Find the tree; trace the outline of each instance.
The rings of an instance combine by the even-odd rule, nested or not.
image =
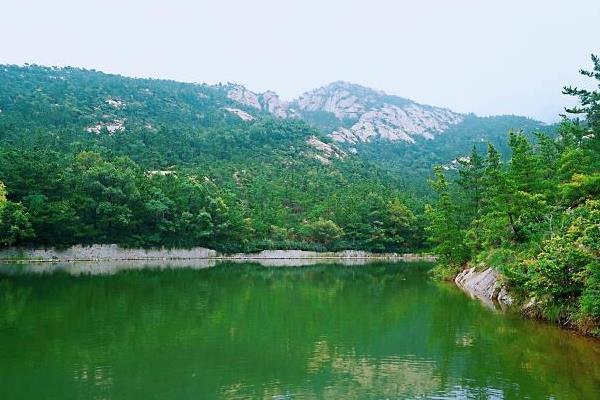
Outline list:
[[[105,243],[110,240],[122,241],[131,236],[132,229],[135,223],[133,210],[141,208],[139,201],[140,195],[137,183],[138,178],[141,178],[141,172],[131,160],[125,157],[118,158],[113,162],[106,161],[99,154],[90,152],[83,152],[76,156],[74,170],[70,177],[71,184],[75,189],[77,196],[75,203],[86,227],[86,234],[92,234],[101,242]]]
[[[36,242],[46,245],[57,245],[76,244],[78,239],[76,235],[79,224],[79,217],[67,199],[55,201],[49,200],[47,196],[40,194],[26,196],[23,201],[24,205],[28,211],[33,229],[36,233]]]
[[[600,201],[590,200],[583,205],[566,214],[563,229],[544,242],[543,250],[532,259],[523,261],[526,273],[524,280],[524,285],[531,295],[535,296],[539,305],[548,318],[567,324],[573,323],[569,320],[574,316],[582,320],[600,318],[600,247]]]
[[[32,228],[29,215],[21,204],[8,201],[0,202],[0,246],[10,246],[21,243],[26,240],[35,237],[34,232]]]
[[[571,108],[566,108],[566,112],[577,115],[585,114],[587,122],[590,128],[591,132],[600,132],[600,92],[596,90],[589,90],[571,86],[565,86],[563,89],[563,94],[574,96],[579,98],[579,105]],[[592,53],[591,57],[593,65],[593,70],[587,70],[581,69],[580,73],[584,76],[596,79],[599,89],[600,87],[600,58]],[[596,136],[593,141],[599,142],[600,138]]]
[[[585,124],[580,124],[578,120],[565,122],[563,136],[568,142],[568,149],[561,159],[561,169],[563,180],[561,190],[564,200],[574,206],[581,204],[587,199],[594,199],[600,197],[600,90],[588,90],[570,86],[564,88],[563,93],[579,98],[579,105],[565,110],[569,113],[577,115],[585,114]],[[587,77],[594,78],[599,89],[600,87],[600,60],[597,55],[592,55],[593,70],[580,70],[581,74]]]
[[[394,198],[388,202],[384,212],[383,225],[384,236],[383,238],[384,250],[390,252],[401,252],[417,246],[417,234],[416,217],[404,203],[398,198]]]
[[[336,224],[332,220],[319,219],[314,221],[308,225],[308,231],[309,239],[317,243],[325,245],[331,245],[335,241],[339,239],[344,233],[342,229]]]
[[[543,180],[540,160],[534,152],[533,147],[523,132],[511,131],[509,134],[509,143],[512,153],[509,165],[509,178],[513,183],[515,189],[531,193],[537,193],[541,191],[541,185]]]
[[[429,235],[428,239],[434,245],[433,250],[439,257],[439,261],[443,264],[452,265],[460,265],[468,259],[468,253],[463,241],[463,233],[460,228],[458,223],[457,208],[452,199],[450,192],[448,183],[441,167],[435,167],[435,179],[431,183],[438,196],[437,202],[433,205],[426,205],[426,213],[429,223],[426,229]]]
[[[460,211],[458,215],[462,227],[469,228],[466,233],[465,243],[472,251],[477,252],[481,250],[481,228],[480,220],[483,202],[484,188],[485,160],[478,152],[476,146],[473,146],[470,157],[459,159],[459,175],[457,182],[460,188],[460,197],[462,201],[460,205]]]
[[[6,195],[7,195],[6,187],[2,181],[0,181],[0,205],[7,201]]]
[[[468,158],[459,159],[459,176],[456,183],[462,188],[462,193],[466,200],[464,209],[467,219],[471,219],[479,214],[482,205],[483,189],[483,181],[485,169],[485,159],[478,153],[476,146],[473,146],[471,154]]]

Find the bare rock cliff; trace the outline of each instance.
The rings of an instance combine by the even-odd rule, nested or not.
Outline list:
[[[483,271],[477,271],[475,267],[464,270],[456,276],[455,281],[456,285],[472,296],[478,298],[485,304],[491,306],[498,305],[503,308],[510,306],[515,303],[505,287],[502,283],[500,278],[500,274],[492,268],[488,268]]]

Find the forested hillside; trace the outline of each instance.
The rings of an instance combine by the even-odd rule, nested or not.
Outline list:
[[[208,85],[123,77],[84,69],[5,65],[0,68],[0,180],[3,184],[0,245],[66,246],[77,243],[117,243],[127,246],[207,246],[226,251],[249,251],[272,248],[333,249],[363,249],[375,251],[415,251],[425,247],[423,205],[433,193],[425,183],[435,163],[456,168],[456,159],[468,153],[474,143],[481,144],[488,140],[501,144],[509,127],[534,130],[542,124],[520,117],[479,118],[419,104],[356,85],[338,83],[307,93],[292,103],[282,102],[274,92],[255,94],[238,85]],[[346,125],[358,142],[347,141],[334,133],[350,135]]]
[[[539,133],[535,142],[521,132],[513,131],[509,135],[510,159],[504,163],[496,146],[490,143],[485,152],[474,147],[471,156],[460,161],[456,179],[438,166],[433,186],[437,193],[437,202],[427,208],[428,224],[427,233],[442,264],[436,269],[439,275],[452,277],[466,265],[495,268],[503,273],[511,290],[525,306],[525,312],[600,336],[600,189],[600,92],[566,86],[563,93],[578,97],[581,105],[567,111],[584,119],[563,119],[557,140]],[[600,83],[600,60],[593,56],[594,70],[580,72]]]
[[[244,106],[227,98],[219,87],[152,80],[131,79],[84,70],[5,66],[0,74],[0,179],[5,184],[6,200],[2,199],[0,239],[1,245],[67,245],[75,243],[118,243],[129,246],[207,246],[229,251],[254,250],[264,248],[358,248],[380,251],[405,251],[416,248],[422,241],[420,226],[414,213],[406,206],[407,192],[398,179],[330,144],[331,140],[300,120],[273,119],[267,115],[255,121],[245,121],[227,108],[243,110]]]

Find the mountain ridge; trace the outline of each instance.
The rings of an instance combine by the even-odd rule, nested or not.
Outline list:
[[[421,104],[405,98],[346,81],[337,81],[306,92],[291,101],[283,99],[274,91],[254,92],[237,83],[215,84],[188,83],[169,80],[135,78],[72,67],[57,67],[0,65],[3,90],[0,94],[0,108],[23,114],[18,119],[20,124],[34,123],[37,116],[58,128],[68,120],[70,127],[79,125],[84,132],[94,135],[105,133],[109,135],[125,134],[133,128],[154,132],[165,124],[193,129],[221,125],[240,126],[267,118],[287,120],[302,120],[316,128],[321,134],[307,139],[306,143],[319,152],[317,159],[323,160],[331,156],[341,159],[348,155],[383,145],[401,149],[401,154],[413,145],[422,147],[435,154],[438,141],[449,147],[453,141],[461,142],[459,152],[431,159],[443,164],[469,152],[465,147],[469,141],[478,142],[506,136],[505,128],[541,128],[543,123],[522,117],[498,117],[484,118],[469,114],[456,113],[447,108]],[[3,118],[9,118],[14,113],[8,113]],[[444,137],[451,133],[453,138]]]
[[[272,91],[257,94],[238,84],[212,85],[150,79],[139,79],[74,68],[0,66],[0,180],[5,184],[8,200],[31,215],[35,239],[23,235],[18,243],[63,244],[114,242],[131,246],[198,245],[238,251],[278,248],[348,248],[387,251],[406,251],[420,244],[423,203],[433,196],[426,183],[434,165],[443,165],[470,153],[474,144],[480,148],[491,142],[507,156],[506,136],[509,128],[538,128],[531,120],[508,117],[482,118],[461,114],[462,121],[444,121],[444,110],[430,106],[418,106],[412,101],[355,85],[339,82],[304,94],[301,101],[287,103]],[[391,126],[399,130],[391,140],[375,125],[376,119],[387,125],[386,108],[401,112],[418,127]],[[352,140],[337,140],[334,133],[372,122],[374,134]],[[406,112],[414,107],[446,125],[438,129],[425,118]]]
[[[381,139],[385,141],[415,143],[418,138],[433,139],[449,130],[453,126],[458,125],[468,117],[487,118],[479,117],[472,113],[457,113],[448,108],[419,103],[400,96],[388,94],[384,91],[345,81],[335,81],[325,85],[305,92],[291,100],[284,100],[275,91],[253,92],[240,83],[226,83],[227,97],[238,103],[269,114],[278,118],[296,118],[305,120],[318,128],[335,141],[351,145],[367,143]],[[490,117],[513,117],[528,120],[542,128],[545,124],[528,117],[513,115]]]

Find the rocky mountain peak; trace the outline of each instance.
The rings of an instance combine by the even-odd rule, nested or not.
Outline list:
[[[447,109],[419,104],[408,99],[393,95],[389,95],[382,91],[343,81],[337,81],[305,93],[292,102],[283,101],[275,92],[254,93],[241,85],[231,84],[227,85],[227,97],[246,106],[269,113],[279,118],[303,118],[312,113],[330,114],[330,120],[339,121],[334,129],[328,133],[335,141],[351,143],[368,142],[374,140],[381,140],[415,142],[416,136],[431,139],[436,135],[442,133],[450,126],[463,120],[464,116]],[[326,129],[317,122],[311,121],[320,128]],[[330,121],[326,128],[330,130],[332,125]]]
[[[417,135],[429,139],[442,132],[451,125],[462,121],[463,116],[446,109],[423,105],[398,96],[389,95],[382,91],[343,81],[337,81],[302,95],[295,103],[300,111],[312,112],[319,111],[333,114],[340,122],[339,127],[329,134],[335,141],[352,143],[367,142],[377,139],[414,142]]]
[[[243,105],[262,111],[267,112],[279,118],[288,118],[298,116],[293,110],[290,110],[290,103],[286,101],[281,100],[279,96],[276,92],[269,90],[263,93],[256,93],[239,84],[231,83],[226,84],[227,96],[228,98]]]

